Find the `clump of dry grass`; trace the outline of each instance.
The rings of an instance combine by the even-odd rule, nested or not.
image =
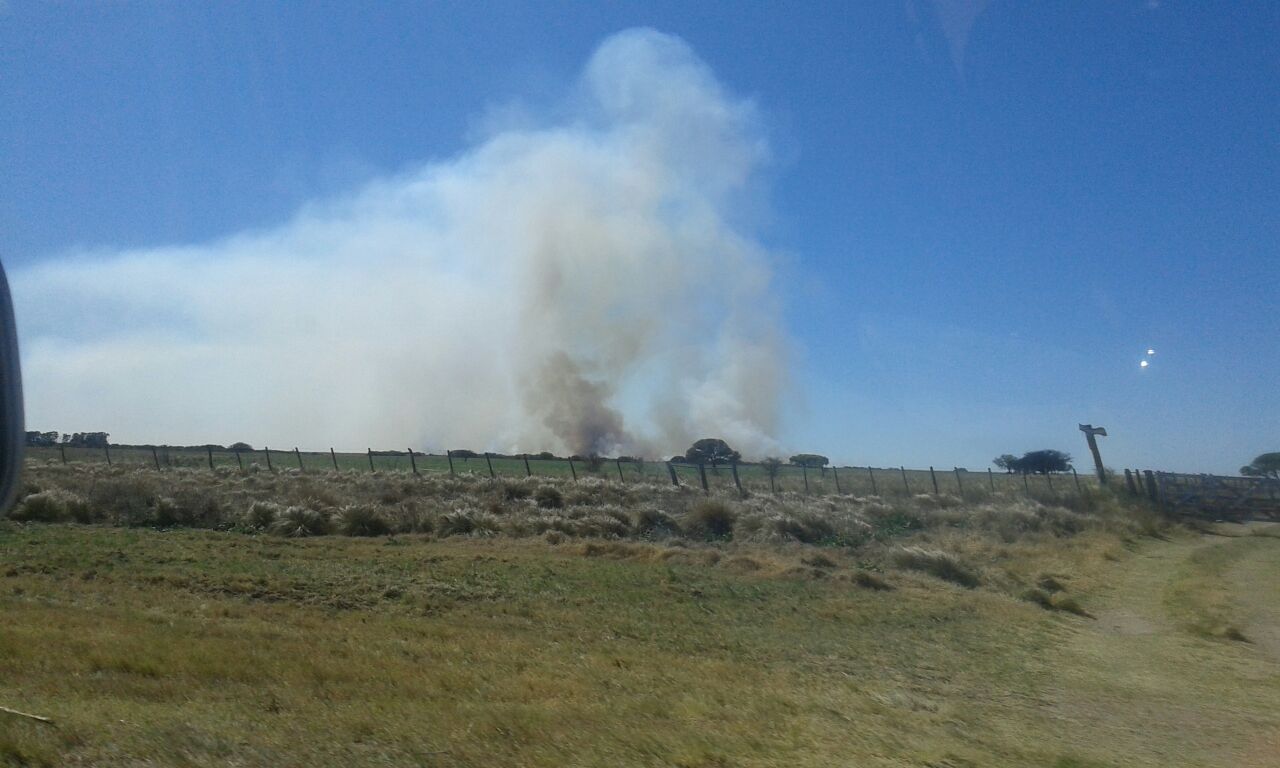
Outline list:
[[[271,529],[273,533],[288,537],[297,537],[318,536],[330,533],[332,528],[328,516],[316,510],[299,506],[292,506],[283,510],[273,523]]]
[[[945,581],[969,588],[977,587],[981,580],[978,574],[953,554],[937,550],[929,550],[919,547],[905,547],[894,553],[893,559],[895,564],[903,568],[923,572]]]
[[[337,531],[347,536],[366,537],[388,535],[391,531],[391,527],[388,522],[376,508],[370,506],[357,504],[342,507],[333,517],[334,526]]]
[[[30,494],[24,497],[14,510],[9,515],[12,520],[23,522],[45,522],[49,523],[73,521],[80,522],[88,522],[90,518],[88,505],[84,498],[74,493],[56,489],[51,489]]]
[[[732,539],[734,523],[737,519],[737,513],[725,502],[713,499],[699,501],[687,512],[682,528],[685,533],[696,538],[709,539]]]

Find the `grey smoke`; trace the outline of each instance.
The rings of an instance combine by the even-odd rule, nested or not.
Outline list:
[[[503,450],[656,453],[680,449],[699,436],[721,436],[748,452],[773,449],[787,357],[770,284],[769,255],[743,224],[767,150],[753,103],[730,95],[682,41],[650,30],[630,30],[606,39],[591,58],[556,121],[494,131],[464,154],[371,183],[344,199],[312,203],[276,229],[240,233],[213,243],[133,250],[97,249],[67,254],[14,274],[32,423],[46,428],[105,429],[122,440],[172,442],[249,440],[284,446],[470,446]]]

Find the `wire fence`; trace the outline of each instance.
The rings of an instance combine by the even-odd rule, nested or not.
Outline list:
[[[627,484],[666,483],[712,492],[794,492],[817,496],[828,495],[882,496],[950,495],[965,499],[1014,494],[1038,498],[1057,498],[1088,493],[1100,485],[1096,475],[1079,473],[1013,474],[988,470],[854,466],[809,467],[790,464],[772,465],[750,462],[711,465],[623,458],[572,458],[451,451],[440,454],[403,450],[367,450],[363,452],[311,451],[270,449],[234,450],[214,447],[106,446],[95,448],[62,445],[26,448],[29,460],[48,463],[89,463],[147,467],[160,471],[176,468],[309,473],[359,472],[450,475],[502,479],[533,477],[559,478],[576,481],[590,478]]]

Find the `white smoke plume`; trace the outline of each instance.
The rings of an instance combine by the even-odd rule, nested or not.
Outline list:
[[[307,206],[285,225],[192,246],[73,253],[17,272],[13,279],[24,358],[29,423],[42,429],[107,430],[115,440],[172,443],[249,441],[285,447],[468,447],[510,451],[628,452],[651,455],[682,449],[697,437],[720,436],[749,453],[772,449],[786,367],[785,345],[769,283],[768,255],[739,222],[767,153],[752,103],[730,96],[683,41],[649,30],[631,30],[603,41],[554,124],[494,132],[463,155],[369,184],[346,198]]]

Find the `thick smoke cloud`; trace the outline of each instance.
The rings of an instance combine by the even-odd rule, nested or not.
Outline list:
[[[310,205],[277,229],[241,233],[209,244],[140,250],[79,252],[14,274],[28,390],[28,420],[41,429],[105,429],[121,440],[176,443],[245,440],[282,446],[467,447],[656,455],[685,447],[696,437],[719,435],[750,452],[772,449],[787,358],[769,285],[768,256],[741,223],[766,151],[752,104],[730,96],[682,41],[649,30],[632,30],[609,38],[597,49],[558,119],[533,127],[495,131],[465,154],[368,185],[345,199]]]

